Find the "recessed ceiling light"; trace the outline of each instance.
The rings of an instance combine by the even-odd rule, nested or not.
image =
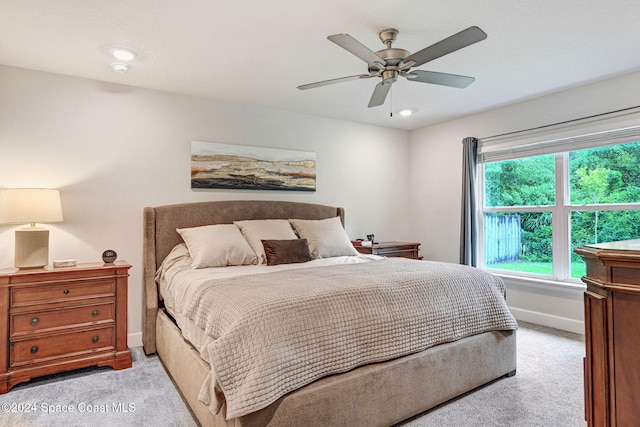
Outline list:
[[[118,73],[123,74],[127,72],[130,68],[130,66],[129,64],[119,63],[112,63],[111,66],[113,70],[114,71]]]
[[[403,117],[407,117],[411,115],[412,114],[412,110],[408,109],[404,109],[399,112],[399,114]]]
[[[130,49],[124,48],[112,48],[111,53],[113,57],[120,61],[130,61],[134,59],[137,55],[138,54],[134,51]]]

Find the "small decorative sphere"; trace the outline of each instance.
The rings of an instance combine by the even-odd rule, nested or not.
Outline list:
[[[113,250],[108,249],[110,250],[105,250],[102,255],[102,258],[105,263],[112,263],[116,260],[117,256],[117,253]]]

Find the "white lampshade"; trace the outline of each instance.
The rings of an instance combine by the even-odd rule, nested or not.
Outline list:
[[[6,189],[0,191],[0,223],[13,224],[30,223],[31,227],[15,230],[15,266],[19,268],[39,268],[48,265],[48,254],[49,230],[35,227],[35,223],[50,223],[63,221],[62,211],[59,190],[51,189]]]
[[[34,223],[47,223],[62,222],[63,218],[59,190],[53,189],[43,189],[22,188],[18,189],[8,189],[0,190],[0,223],[11,224]]]

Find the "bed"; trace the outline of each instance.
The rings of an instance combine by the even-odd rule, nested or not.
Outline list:
[[[458,316],[451,316],[453,328],[438,328],[443,335],[435,344],[422,337],[423,321],[401,324],[391,331],[374,317],[394,310],[399,289],[414,286],[415,278],[399,285],[389,286],[391,274],[416,278],[424,274],[413,270],[427,269],[428,261],[385,259],[373,256],[347,256],[322,253],[326,248],[316,241],[317,224],[344,226],[344,209],[330,206],[282,201],[212,201],[144,208],[144,285],[143,346],[146,354],[157,354],[199,422],[204,426],[318,425],[389,426],[416,415],[501,377],[514,375],[516,367],[515,319],[508,313],[480,315],[481,323],[491,322],[485,331],[458,325]],[[221,293],[246,285],[244,292],[256,292],[246,300],[270,299],[279,291],[263,292],[257,282],[265,277],[284,286],[288,281],[305,281],[303,273],[320,279],[308,288],[324,304],[345,304],[333,301],[335,291],[324,292],[335,280],[336,271],[346,276],[344,285],[370,289],[362,284],[370,276],[377,277],[384,295],[356,296],[355,301],[366,300],[364,334],[351,341],[341,341],[340,366],[327,368],[324,358],[328,356],[318,342],[333,341],[334,337],[310,340],[312,348],[310,355],[298,349],[285,351],[304,360],[303,366],[290,377],[280,380],[280,372],[288,372],[295,363],[282,361],[282,348],[269,356],[253,384],[245,378],[254,378],[245,367],[262,358],[253,356],[263,347],[271,347],[274,337],[244,339],[244,335],[217,335],[237,324],[248,323],[251,333],[297,335],[305,336],[309,324],[314,328],[323,323],[300,320],[289,329],[274,327],[259,331],[264,319],[274,317],[276,323],[283,319],[248,303],[246,320],[230,322],[203,320],[202,311],[234,312],[243,310],[229,305],[242,298]],[[185,267],[185,263],[207,262],[195,248],[194,237],[209,229],[232,231],[234,225],[249,227],[266,220],[288,221],[295,218],[296,238],[309,237],[306,241],[311,257],[290,265],[273,249],[296,242],[276,239],[263,242],[266,253],[256,254],[256,262],[269,258],[269,266],[240,265],[232,267],[194,269]],[[204,296],[211,279],[202,277],[205,271],[225,272],[239,270],[269,270],[264,274],[233,273],[231,278],[216,279],[215,297],[199,307],[175,308],[176,300],[207,301]],[[316,308],[305,305],[281,311],[283,316],[308,316],[312,319],[324,319],[326,310],[341,314],[341,324],[354,324],[352,311],[333,305]],[[191,273],[203,283],[190,285],[198,298],[172,294],[169,278],[186,279]],[[413,334],[404,342],[397,341],[367,354],[372,336],[377,344],[385,334],[398,341],[400,335]],[[464,266],[443,265],[443,276],[455,274]],[[333,327],[341,337],[349,332],[327,322],[323,334]],[[424,296],[428,300],[439,298],[432,289]],[[261,382],[272,388],[265,392],[256,388]],[[345,287],[344,294],[353,295],[353,290]],[[405,313],[415,310],[402,308],[395,311]],[[251,247],[251,234],[244,234]],[[333,262],[349,264],[336,267]],[[172,262],[180,268],[174,271]]]

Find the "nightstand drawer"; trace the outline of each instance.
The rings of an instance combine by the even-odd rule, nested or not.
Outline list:
[[[12,288],[11,293],[11,307],[40,304],[45,304],[78,299],[95,297],[107,295],[115,295],[115,283],[112,279],[103,281],[70,283],[18,288]]]
[[[378,250],[376,254],[380,256],[391,257],[400,257],[413,258],[415,252],[413,248],[388,248],[382,249],[382,248]]]
[[[387,257],[401,257],[413,259],[422,259],[419,255],[419,249],[420,243],[414,242],[403,242],[391,241],[389,242],[382,242],[374,243],[369,246],[362,246],[356,242],[355,247],[358,252],[365,254],[370,254]]]
[[[11,316],[11,336],[32,333],[55,330],[61,328],[75,327],[115,321],[115,306],[113,302],[111,303],[97,304],[36,312],[16,314]]]
[[[10,366],[13,367],[23,364],[30,363],[35,363],[52,358],[59,358],[65,356],[72,356],[94,352],[99,350],[103,351],[113,350],[115,347],[115,336],[113,327],[106,327],[97,329],[55,335],[22,341],[12,342],[10,360]]]

